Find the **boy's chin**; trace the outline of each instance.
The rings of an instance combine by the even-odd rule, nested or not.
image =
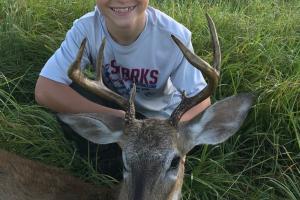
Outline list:
[[[117,27],[115,28],[122,29],[126,30],[131,29],[135,27],[134,23],[131,22],[133,21],[118,21],[118,23],[117,21],[114,25]]]
[[[123,29],[126,30],[131,29],[135,29],[138,25],[135,19],[133,18],[135,17],[118,17],[118,19],[114,19],[113,22],[114,23],[110,25],[112,25],[119,29]]]

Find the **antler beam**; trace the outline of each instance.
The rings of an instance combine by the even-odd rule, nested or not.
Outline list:
[[[185,96],[184,91],[183,94],[182,100],[178,106],[172,113],[169,119],[169,121],[173,126],[177,127],[179,121],[183,114],[196,105],[209,97],[217,87],[219,78],[219,73],[221,62],[221,54],[219,42],[214,22],[208,14],[206,14],[207,19],[209,28],[211,34],[213,47],[213,67],[205,61],[193,53],[186,47],[184,45],[179,39],[172,35],[172,38],[180,49],[185,57],[192,65],[198,69],[207,77],[208,83],[206,87],[200,92],[194,96],[189,98]]]
[[[78,52],[75,60],[71,65],[68,72],[70,79],[89,91],[109,101],[111,101],[116,103],[124,110],[126,110],[128,106],[128,102],[125,98],[118,94],[107,88],[103,82],[102,77],[102,72],[103,54],[105,43],[105,39],[102,40],[102,43],[98,54],[96,66],[96,80],[91,80],[86,77],[82,72],[80,67],[80,63],[83,55],[86,44],[86,37],[82,42]]]

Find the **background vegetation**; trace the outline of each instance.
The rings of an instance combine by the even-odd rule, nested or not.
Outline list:
[[[207,11],[213,18],[219,33],[223,55],[221,84],[216,91],[214,99],[219,99],[240,92],[254,92],[257,96],[257,101],[243,127],[236,135],[224,144],[213,146],[203,146],[188,158],[187,168],[192,171],[192,175],[186,175],[184,187],[184,199],[273,199],[300,199],[300,69],[300,1],[296,0],[213,0],[150,0],[151,5],[162,10],[188,27],[193,33],[193,42],[196,53],[207,60],[211,60],[210,40],[204,15]],[[0,147],[35,160],[41,161],[50,165],[59,166],[84,179],[98,183],[109,183],[114,182],[110,178],[97,174],[87,161],[80,159],[70,143],[66,141],[52,113],[36,105],[33,94],[35,82],[42,66],[61,43],[67,30],[71,27],[73,20],[94,9],[94,0],[54,0],[50,1],[34,0],[0,0]]]

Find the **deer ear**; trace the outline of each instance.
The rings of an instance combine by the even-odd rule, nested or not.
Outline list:
[[[182,141],[185,141],[183,145],[184,151],[187,152],[192,149],[195,145],[204,144],[217,144],[223,142],[238,131],[247,115],[253,103],[254,96],[250,94],[241,94],[229,97],[215,103],[205,110],[203,114],[200,114],[189,121],[179,124],[179,128],[181,137],[184,137]]]
[[[92,113],[70,114],[62,114],[58,114],[59,119],[70,126],[73,130],[86,139],[94,143],[102,144],[106,144],[120,142],[121,138],[123,134],[124,119],[109,115],[105,115],[96,113]]]

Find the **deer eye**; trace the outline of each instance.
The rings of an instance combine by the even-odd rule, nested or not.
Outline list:
[[[124,164],[123,167],[123,172],[129,172],[128,166],[127,168]]]
[[[170,166],[169,170],[176,170],[178,168],[180,161],[180,157],[179,156],[175,156],[172,161]]]

